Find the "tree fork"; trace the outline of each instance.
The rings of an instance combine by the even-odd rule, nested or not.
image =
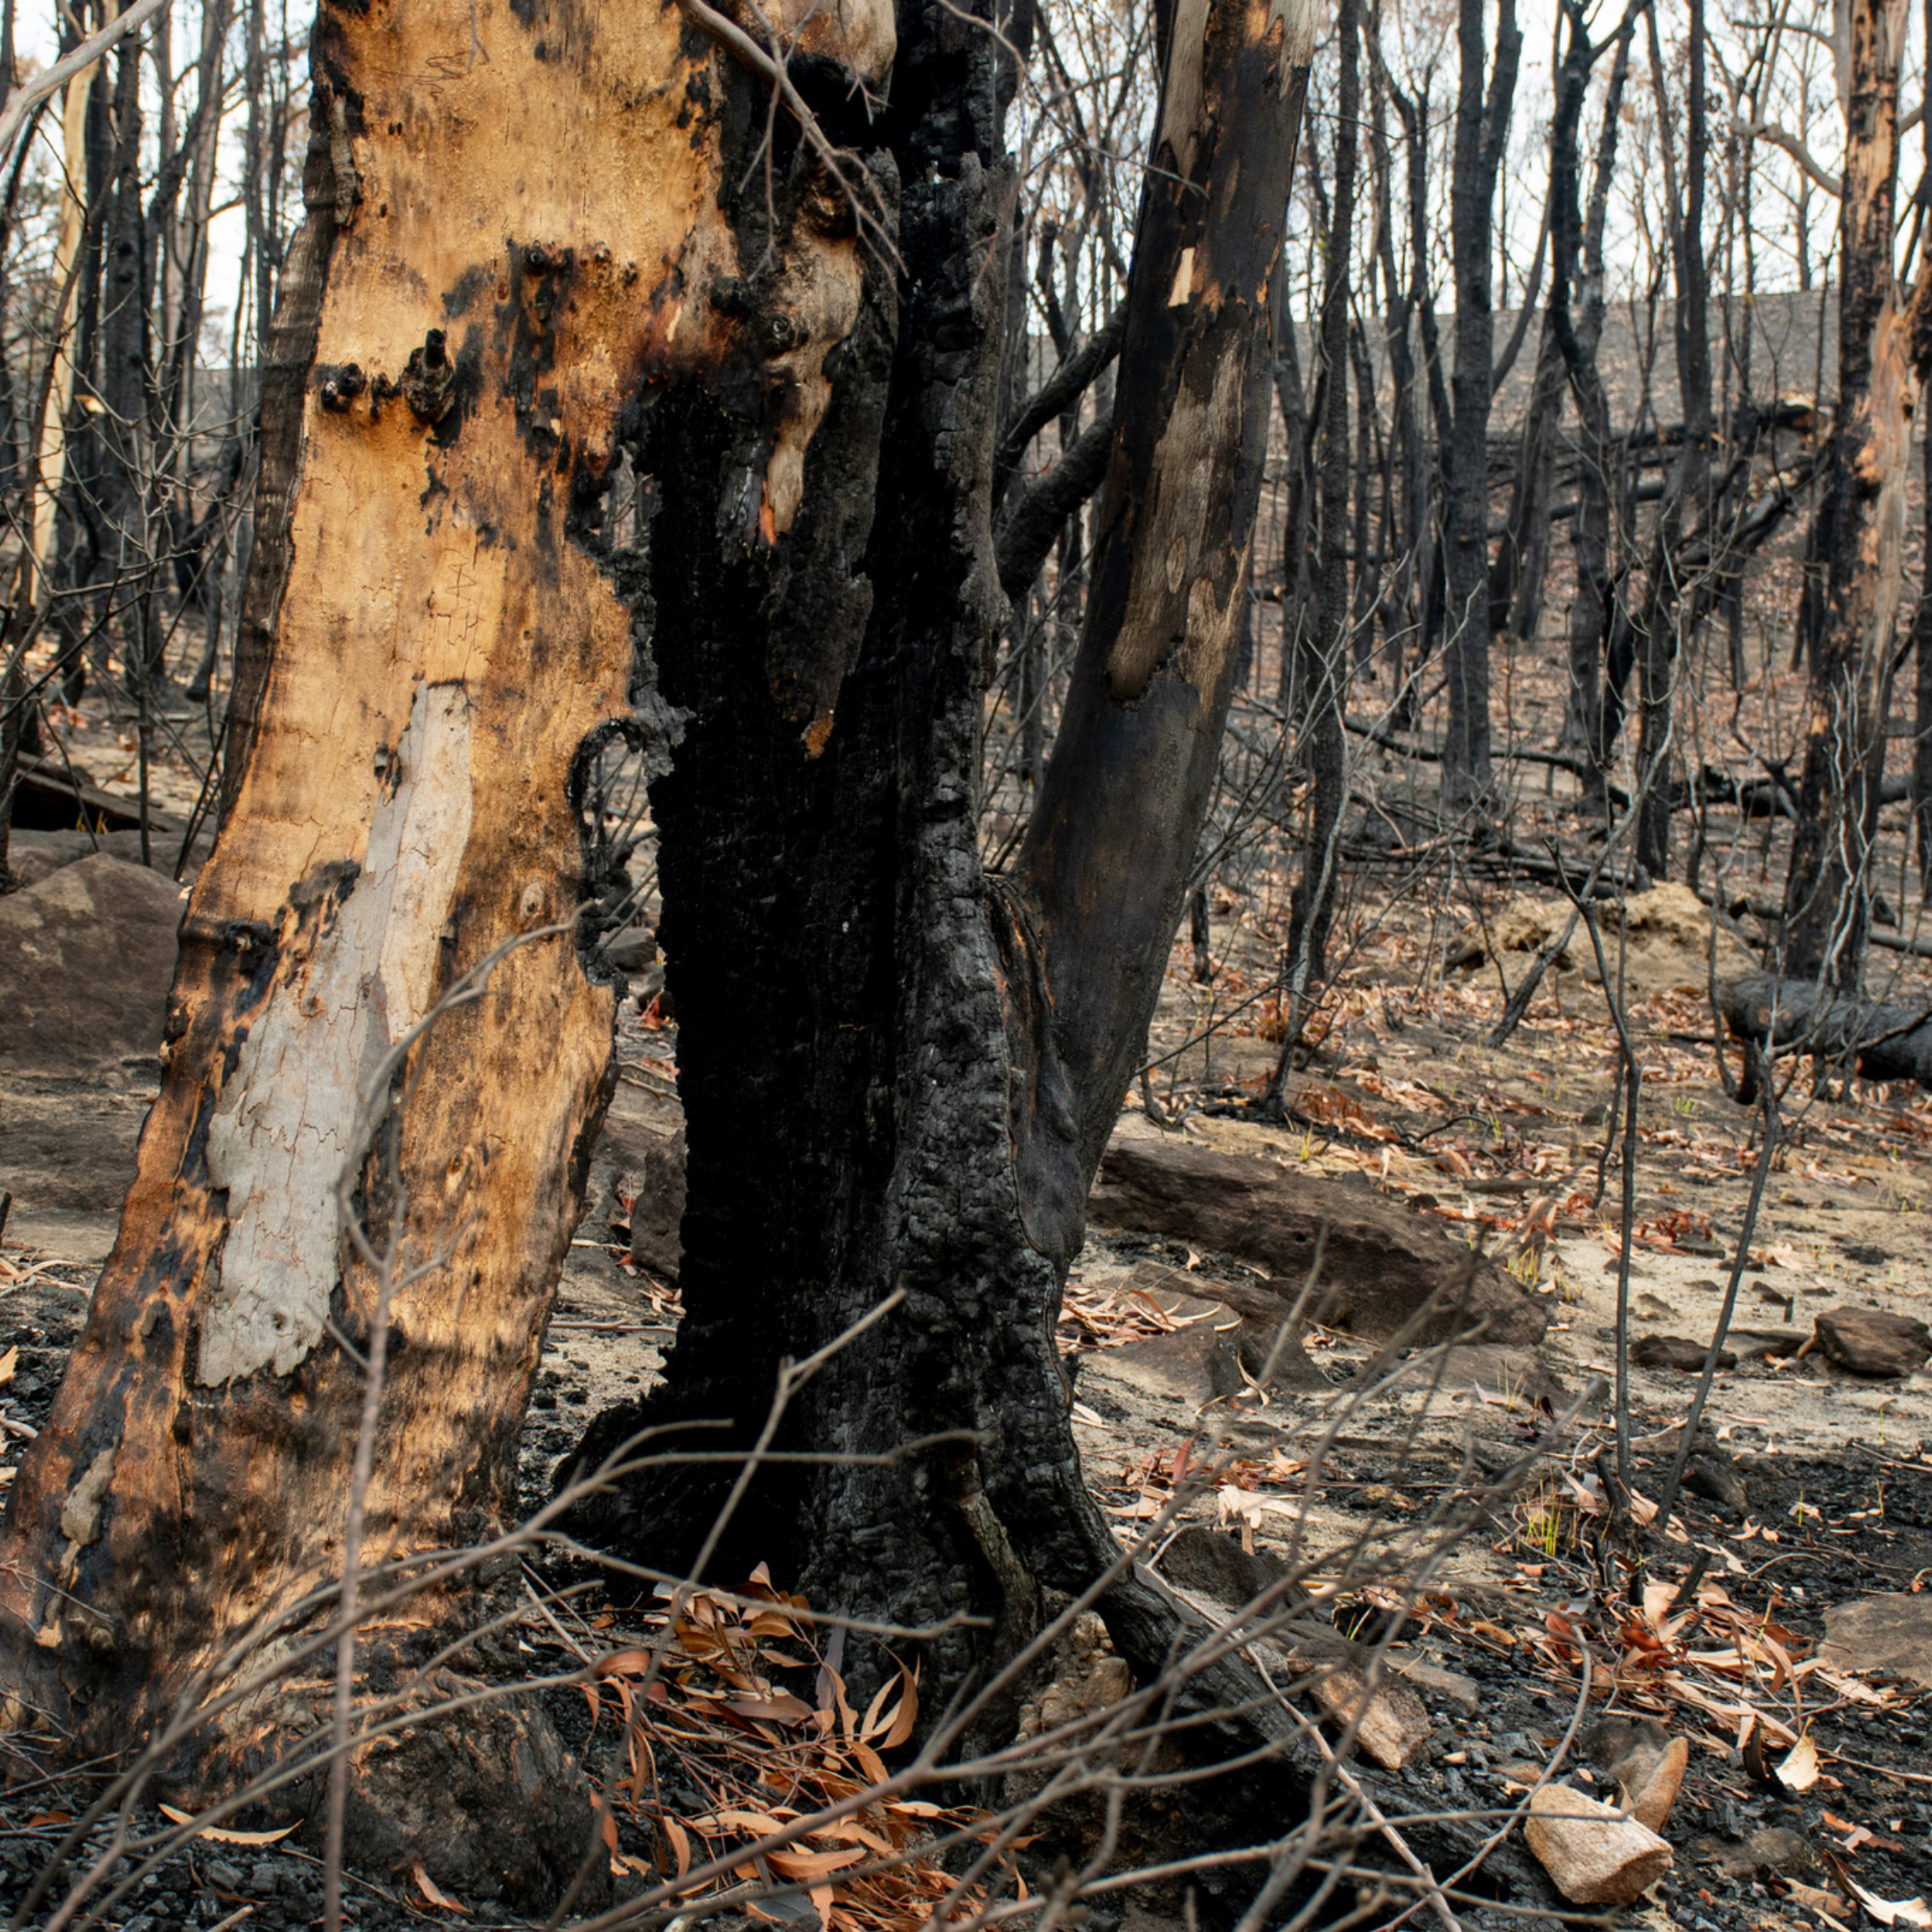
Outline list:
[[[998,117],[1008,77],[998,42],[931,1],[877,132],[897,181],[902,287],[876,284],[807,469],[806,503],[892,505],[813,561],[728,543],[709,491],[667,499],[654,532],[655,652],[665,696],[687,716],[674,769],[657,784],[669,980],[678,1002],[689,1158],[682,1284],[686,1311],[662,1392],[597,1420],[562,1475],[580,1471],[642,1422],[729,1417],[749,1440],[782,1355],[803,1358],[897,1289],[907,1300],[823,1368],[787,1419],[787,1446],[882,1453],[941,1429],[978,1438],[907,1462],[767,1472],[747,1498],[717,1563],[789,1563],[814,1603],[941,1630],[923,1647],[929,1706],[1014,1653],[1039,1624],[1038,1589],[1081,1591],[1120,1555],[1081,1479],[1052,1335],[1066,1267],[1081,1241],[1087,1189],[1139,1055],[1176,924],[1232,686],[1242,580],[1260,480],[1270,366],[1267,322],[1311,36],[1309,14],[1254,0],[1193,0],[1178,11],[1123,330],[1123,385],[1102,497],[1088,624],[1030,837],[1011,877],[981,875],[973,811],[979,710],[1003,612],[989,521],[1010,195]],[[661,1563],[697,1546],[723,1486],[699,1474],[630,1482],[580,1513],[584,1535]],[[662,475],[717,475],[728,430],[715,388],[670,389],[649,426],[646,464]],[[1175,1610],[1149,1580],[1123,1578],[1104,1602],[1123,1648],[1144,1670],[1165,1665]],[[745,869],[743,892],[714,889],[720,862]]]

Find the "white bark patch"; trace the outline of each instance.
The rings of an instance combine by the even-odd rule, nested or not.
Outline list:
[[[1284,76],[1297,67],[1305,68],[1310,64],[1317,35],[1320,0],[1271,0],[1265,31],[1271,31],[1276,19],[1283,23],[1283,38],[1280,60]]]
[[[428,1010],[440,947],[469,835],[471,808],[470,703],[460,686],[419,687],[396,759],[400,775],[377,801],[360,877],[303,969],[277,985],[247,1038],[208,1135],[211,1183],[228,1191],[228,1228],[217,1288],[201,1320],[197,1378],[207,1386],[264,1370],[287,1375],[319,1339],[340,1267],[335,1188],[351,1149],[361,1083],[383,1052]]]
[[[1161,122],[1154,147],[1157,157],[1163,141],[1171,144],[1177,169],[1184,174],[1190,172],[1196,147],[1207,126],[1203,91],[1204,51],[1209,14],[1208,0],[1180,0],[1174,20]],[[1307,4],[1307,0],[1288,0],[1288,4]]]

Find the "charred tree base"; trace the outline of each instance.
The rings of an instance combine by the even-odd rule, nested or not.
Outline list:
[[[583,1868],[589,1872],[575,1898],[580,1906],[593,1905],[609,1890],[608,1862],[599,1840],[597,1796],[534,1693],[518,1693],[454,1709],[438,1707],[484,1691],[481,1682],[441,1672],[422,1694],[422,1718],[400,1733],[352,1751],[345,1816],[344,1860],[360,1870],[385,1873],[409,1890],[418,1863],[436,1885],[469,1905],[496,1900],[521,1912],[546,1912],[555,1907]],[[301,1818],[301,1840],[320,1851],[326,1830],[329,1773],[320,1770],[287,1788],[284,1801],[267,1808],[281,1819]]]

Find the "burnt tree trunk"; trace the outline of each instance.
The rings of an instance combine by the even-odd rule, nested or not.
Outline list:
[[[1320,350],[1324,383],[1316,465],[1319,491],[1319,573],[1314,622],[1300,631],[1301,727],[1313,785],[1302,869],[1293,900],[1287,950],[1290,991],[1299,1006],[1309,987],[1326,976],[1326,948],[1336,893],[1336,843],[1347,794],[1344,709],[1352,661],[1350,548],[1349,335],[1360,97],[1357,0],[1341,0],[1336,17],[1339,69],[1332,194],[1320,325]],[[1365,493],[1369,482],[1365,468],[1356,482]]]
[[[1578,469],[1578,506],[1570,529],[1575,584],[1569,615],[1569,681],[1563,739],[1581,754],[1584,809],[1600,814],[1606,810],[1609,742],[1604,722],[1606,659],[1615,597],[1609,568],[1612,465],[1617,461],[1607,392],[1597,360],[1606,313],[1603,238],[1619,137],[1621,107],[1628,74],[1635,12],[1628,12],[1617,31],[1587,213],[1581,199],[1580,123],[1593,64],[1605,48],[1589,41],[1587,17],[1578,0],[1565,0],[1566,47],[1557,76],[1551,151],[1552,282],[1549,317],[1578,411],[1580,449]]]
[[[1565,365],[1549,315],[1546,312],[1521,436],[1521,443],[1509,513],[1491,572],[1489,621],[1492,637],[1507,630],[1524,643],[1534,642],[1540,618],[1548,560],[1556,451],[1565,389]]]
[[[1903,0],[1852,0],[1850,9],[1851,80],[1840,234],[1839,399],[1811,546],[1818,580],[1800,610],[1809,681],[1809,721],[1784,907],[1784,970],[1794,976],[1854,990],[1862,976],[1872,890],[1870,871],[1892,691],[1892,637],[1901,591],[1910,429],[1922,367],[1928,280],[1923,275],[1911,312],[1902,314],[1892,259],[1898,152],[1899,67],[1908,17]]]
[[[1271,310],[1314,15],[1279,0],[1182,0],[1171,23],[1159,130],[1143,196],[1086,627],[1055,750],[1016,874],[982,877],[973,823],[979,711],[1003,622],[989,518],[1012,178],[1001,136],[1011,43],[943,0],[852,6],[802,20],[790,112],[774,114],[757,35],[694,0],[627,14],[621,34],[572,8],[423,10],[328,3],[317,26],[304,236],[285,267],[264,404],[263,466],[226,818],[185,912],[162,1081],[120,1229],[53,1413],[12,1487],[0,1604],[10,1716],[40,1713],[72,1753],[114,1753],[147,1732],[258,1617],[340,1580],[368,1338],[386,1306],[388,1351],[362,1563],[465,1544],[511,1512],[520,1422],[608,1087],[615,988],[598,978],[593,908],[612,886],[591,775],[620,741],[653,757],[689,1148],[682,1329],[656,1416],[760,1424],[776,1367],[894,1301],[793,1404],[784,1445],[906,1456],[764,1472],[718,1560],[767,1559],[824,1604],[940,1626],[927,1649],[929,1709],[1031,1627],[1039,1585],[1082,1586],[1119,1548],[1081,1480],[1052,1331],[1089,1189],[1157,1000],[1218,758],[1267,436]],[[240,1776],[326,1706],[326,1682],[303,1678],[195,1738],[170,1775],[200,1789]],[[717,1489],[696,1476],[627,1486],[590,1515],[647,1560],[689,1556],[712,1521]],[[400,1668],[440,1645],[466,1606],[453,1588],[364,1631],[365,1656]],[[1132,1576],[1106,1599],[1123,1650],[1150,1668],[1165,1660],[1174,1605]],[[637,548],[614,549],[604,503],[627,454],[661,506]],[[404,1267],[386,1274],[343,1248],[337,1182]],[[394,1055],[401,1072],[373,1090],[389,1156],[369,1155],[360,1085]],[[483,997],[441,1004],[493,960]]]
[[[1007,198],[997,43],[955,29],[935,0],[919,62],[901,60],[883,136],[899,181],[902,293],[877,275],[811,454],[800,522],[775,550],[729,523],[738,431],[716,382],[669,383],[647,424],[644,463],[657,474],[717,479],[668,497],[654,533],[655,657],[665,695],[686,719],[674,768],[655,788],[690,1159],[681,1278],[686,1311],[662,1392],[595,1423],[573,1462],[581,1469],[641,1425],[727,1418],[741,1443],[760,1428],[780,1358],[814,1352],[897,1290],[906,1300],[825,1366],[786,1415],[782,1445],[886,1453],[939,1430],[974,1435],[885,1467],[774,1470],[755,1483],[719,1547],[721,1572],[767,1559],[818,1601],[905,1623],[981,1615],[987,1629],[947,1628],[927,1645],[928,1682],[944,1692],[1007,1652],[1036,1625],[1038,1587],[1083,1588],[1118,1548],[1083,1486],[1052,1335],[1063,1278],[1081,1239],[1087,1189],[1140,1054],[1184,896],[1232,687],[1271,391],[1270,309],[1312,22],[1256,0],[1190,0],[1175,11],[1154,161],[1143,193],[1084,635],[1025,847],[1006,879],[982,876],[974,826],[974,744],[1000,607],[987,519]],[[699,1543],[731,1476],[647,1472],[583,1508],[584,1533],[659,1563]],[[1125,1653],[1150,1665],[1169,1631],[1159,1598],[1130,1580],[1105,1605]],[[869,539],[871,503],[894,506]]]
[[[1521,43],[1513,0],[1497,0],[1494,64],[1485,90],[1485,0],[1459,0],[1457,37],[1460,69],[1452,170],[1451,217],[1456,302],[1453,434],[1448,446],[1447,626],[1444,651],[1450,704],[1443,763],[1445,801],[1456,808],[1476,807],[1488,799],[1493,781],[1491,763],[1488,506],[1488,427],[1493,392],[1493,204],[1512,109]]]
[[[1705,86],[1706,45],[1703,0],[1690,0],[1684,165],[1681,191],[1672,174],[1667,129],[1664,147],[1676,300],[1674,335],[1684,433],[1655,538],[1638,640],[1640,721],[1636,860],[1657,879],[1668,874],[1673,810],[1670,781],[1676,728],[1675,691],[1682,636],[1696,621],[1697,602],[1686,558],[1690,538],[1708,541],[1712,383],[1708,327],[1708,268],[1704,239],[1704,199],[1708,144]],[[1655,12],[1646,15],[1660,102],[1665,97]]]
[[[464,1545],[514,1513],[521,1419],[608,1089],[615,987],[600,978],[579,908],[607,888],[585,774],[614,740],[668,752],[674,723],[654,693],[640,558],[612,554],[600,509],[623,449],[704,388],[728,404],[708,475],[741,511],[718,534],[762,555],[863,542],[836,487],[806,502],[807,450],[853,451],[856,374],[884,364],[880,249],[854,235],[850,199],[792,140],[774,258],[758,269],[766,236],[733,230],[720,205],[766,122],[767,97],[673,4],[627,14],[620,34],[566,6],[527,25],[517,10],[371,7],[325,4],[315,32],[306,225],[285,266],[263,399],[263,459],[225,825],[184,914],[161,1081],[120,1227],[51,1417],[12,1486],[0,1592],[0,1656],[10,1717],[80,1758],[116,1754],[152,1728],[257,1619],[340,1580],[367,1342],[385,1284],[343,1244],[335,1191],[345,1165],[377,1244],[399,1248],[364,1565]],[[313,1666],[272,1705],[236,1708],[169,1765],[183,1791],[233,1783],[328,1707]],[[803,42],[831,101],[885,81],[894,54],[889,7],[817,16]],[[452,1588],[364,1631],[365,1655],[396,1668],[436,1648],[468,1606]],[[996,175],[967,155],[936,195],[970,244],[994,233]],[[405,1055],[388,1102],[396,1166],[362,1163],[361,1085],[393,1051]],[[509,944],[480,999],[429,1021],[445,995]],[[977,580],[959,626],[982,642],[991,583]],[[915,52],[929,62],[971,30],[928,28]],[[787,1004],[791,977],[770,958],[773,1004]],[[952,367],[956,351],[932,335],[923,353]]]
[[[1921,892],[1932,892],[1932,580],[1923,587],[1914,612],[1912,636],[1914,660],[1914,729],[1911,772],[1911,794],[1916,853]],[[1932,416],[1928,417],[1922,450],[1923,475],[1928,479],[1926,488],[1926,555],[1932,558]]]

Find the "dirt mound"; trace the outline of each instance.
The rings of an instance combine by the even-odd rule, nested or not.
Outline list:
[[[1702,991],[1707,985],[1714,931],[1719,979],[1751,971],[1757,963],[1686,886],[1671,881],[1626,899],[1621,927],[1615,906],[1601,908],[1597,917],[1613,979],[1617,973],[1621,942],[1624,985],[1640,998],[1684,987]],[[1451,962],[1470,969],[1491,958],[1498,960],[1512,984],[1542,945],[1562,933],[1572,914],[1568,902],[1519,895],[1485,923],[1469,930]],[[1588,933],[1580,922],[1553,964],[1561,971],[1579,971],[1594,982],[1600,977]]]

